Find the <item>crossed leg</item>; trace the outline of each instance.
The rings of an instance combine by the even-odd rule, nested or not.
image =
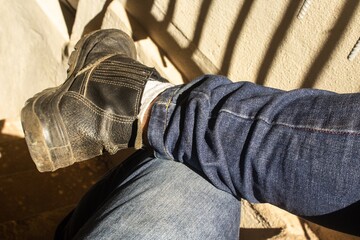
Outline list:
[[[240,205],[238,200],[231,195],[216,188],[202,177],[183,164],[176,162],[152,157],[144,150],[139,150],[123,164],[112,171],[92,188],[83,198],[76,209],[68,216],[58,228],[56,238],[61,239],[188,239],[239,239]]]

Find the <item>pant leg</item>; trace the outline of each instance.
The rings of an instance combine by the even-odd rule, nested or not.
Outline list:
[[[326,91],[306,89],[287,91],[268,88],[245,82],[231,83],[226,77],[206,75],[186,85],[176,86],[162,93],[153,106],[148,131],[149,142],[156,152],[156,156],[180,161],[203,173],[216,187],[240,198],[244,198],[254,202],[265,202],[273,204],[298,215],[311,216],[327,214],[341,209],[360,200],[360,94],[338,94]]]
[[[65,232],[66,237],[70,239],[75,235],[74,239],[214,239],[238,239],[240,215],[240,205],[238,200],[231,195],[215,188],[213,185],[181,163],[150,157],[141,150],[129,158],[125,166],[119,167],[106,176],[103,180],[98,183],[86,194],[72,214],[63,225],[62,230],[57,231],[59,236]]]

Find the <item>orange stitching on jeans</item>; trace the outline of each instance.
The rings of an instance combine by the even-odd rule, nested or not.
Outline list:
[[[356,136],[360,135],[360,132],[356,131],[357,132],[353,132],[353,130],[337,130],[321,128],[315,128],[304,126],[297,126],[289,124],[277,122],[270,122],[262,118],[251,116],[246,116],[224,109],[223,109],[218,112],[220,113],[226,113],[238,118],[240,118],[246,120],[261,121],[269,125],[274,126],[281,126],[299,130],[318,132],[331,134],[346,135],[352,135]]]

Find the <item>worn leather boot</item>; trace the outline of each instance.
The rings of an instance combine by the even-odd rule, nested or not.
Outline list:
[[[83,38],[76,44],[75,49],[69,59],[69,67],[67,79],[61,86],[44,90],[27,101],[21,113],[22,124],[31,156],[39,171],[53,171],[59,168],[68,166],[76,162],[86,160],[102,154],[104,149],[112,154],[121,149],[134,146],[138,126],[137,117],[140,107],[140,102],[145,84],[148,80],[166,81],[159,76],[155,69],[146,67],[135,60],[136,56],[135,46],[130,38],[120,30],[111,29],[97,31]]]

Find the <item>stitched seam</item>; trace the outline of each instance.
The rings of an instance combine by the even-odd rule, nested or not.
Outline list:
[[[148,72],[152,72],[152,70],[141,65],[136,66],[135,64],[137,63],[127,63],[119,62],[119,60],[109,60],[110,61],[104,63],[111,65],[119,65],[127,68],[130,69],[139,71],[139,70]]]
[[[125,72],[134,74],[138,75],[142,75],[147,74],[151,71],[140,69],[138,69],[130,68],[126,66],[120,66],[121,67],[125,68],[123,69],[119,68],[119,66],[112,66],[111,65],[109,66],[104,64],[100,66],[99,66],[98,70],[102,72],[104,72],[108,70],[113,70],[117,72]]]
[[[172,104],[172,100],[179,90],[180,89],[176,89],[168,99],[167,103],[165,105],[165,112],[166,110],[165,118],[165,122],[163,130],[163,136],[165,136],[166,127],[168,123],[169,109],[170,106],[175,104]],[[165,152],[169,159],[174,160],[169,152],[166,148],[165,144],[164,143],[163,150]]]
[[[96,73],[94,74],[93,72],[92,78],[99,79],[97,80],[102,80],[119,81],[127,82],[130,80],[134,81],[133,82],[132,84],[136,84],[142,86],[143,86],[146,84],[147,80],[144,78],[138,76],[132,75],[125,75],[116,74],[112,75],[108,74],[106,76],[97,74]]]
[[[87,74],[88,74],[86,79],[85,82],[84,86],[83,95],[84,97],[86,94],[86,92],[89,80],[92,73],[96,67],[92,68]]]
[[[101,78],[96,76],[95,78],[93,75],[93,78],[89,80],[98,82],[111,84],[116,85],[117,82],[121,82],[123,84],[129,84],[129,80],[133,80],[134,79],[120,77],[116,76],[116,77],[114,80],[115,75],[114,77],[101,77]],[[146,82],[144,81],[142,82],[135,80],[132,83],[131,81],[131,86],[135,87],[139,90],[140,90],[145,87],[144,86]]]
[[[161,101],[156,101],[156,104],[160,105],[164,105],[168,106],[173,105],[177,105],[175,104],[170,101],[166,102],[159,100]],[[194,92],[199,93],[205,95],[208,100],[209,98],[209,97],[206,93],[194,91]],[[174,96],[169,97],[171,98]]]
[[[275,122],[270,122],[262,118],[258,117],[250,116],[246,116],[241,114],[235,113],[231,111],[223,109],[218,112],[220,113],[222,112],[230,114],[236,117],[246,120],[261,121],[271,126],[281,126],[299,130],[310,131],[315,132],[319,132],[331,134],[346,135],[360,135],[360,132],[355,131],[353,132],[350,130],[336,130],[321,128],[313,128],[299,125],[299,126],[289,124],[285,123]]]
[[[129,75],[131,76],[140,78],[144,80],[149,77],[145,74],[136,72],[126,71],[121,71],[117,69],[116,71],[112,68],[103,68],[102,66],[102,69],[97,69],[96,73],[94,74],[102,76],[101,74],[106,74],[106,76],[117,76],[121,75],[124,76]]]
[[[163,102],[156,102],[157,105],[167,105],[165,106],[170,105],[168,106],[173,105],[177,105],[173,103]]]
[[[90,81],[102,83],[107,84],[113,85],[122,86],[126,87],[131,88],[138,91],[141,90],[141,87],[138,87],[134,85],[130,85],[132,84],[117,81],[107,80],[95,78],[92,78]],[[127,81],[130,79],[124,79],[122,80],[127,80]]]
[[[82,80],[82,81],[80,88],[80,92],[78,92],[82,95],[84,94],[85,90],[85,82],[87,82],[89,78],[89,72],[84,73],[85,75],[85,76]]]
[[[86,77],[81,80],[81,84],[79,89],[79,93],[82,94],[83,92],[84,84],[84,80],[88,77]]]
[[[126,69],[122,71],[129,70],[135,70],[135,72],[139,75],[146,75],[143,77],[148,78],[154,73],[155,68],[146,68],[140,65],[141,66],[134,66],[134,64],[130,65],[124,64],[125,63],[115,62],[109,62],[114,65],[119,65],[125,68]]]
[[[139,87],[132,85],[128,83],[115,81],[109,80],[99,79],[95,78],[97,79],[91,79],[90,81],[98,82],[108,84],[114,85],[123,86],[134,89],[135,90],[141,90],[141,87]],[[130,79],[125,79],[128,80]]]
[[[109,69],[102,71],[97,68],[96,73],[95,71],[93,75],[101,77],[101,78],[106,77],[118,77],[116,76],[125,77],[131,76],[134,78],[140,78],[138,79],[134,79],[134,80],[143,82],[144,81],[146,80],[146,76],[145,76],[142,74],[133,73],[131,72],[113,71],[113,69]]]
[[[88,65],[78,72],[75,76],[75,78],[84,72],[90,69],[91,68],[95,67],[101,63],[102,62],[118,54],[116,53],[112,54],[111,54],[103,57],[99,59],[95,62],[91,64]]]
[[[116,66],[107,66],[103,64],[102,66],[101,64],[101,69],[104,70],[115,70],[115,69],[120,72],[126,72],[131,73],[142,76],[147,77],[149,77],[150,73],[153,73],[149,71],[141,68],[132,67],[128,66],[124,66],[120,64],[112,64]],[[117,69],[121,67],[125,68],[123,69]]]
[[[116,122],[123,123],[131,123],[136,119],[135,117],[131,117],[106,113],[101,109],[94,105],[93,105],[74,93],[72,92],[68,92],[66,96],[68,96],[80,101],[92,111],[98,115],[106,117]],[[123,119],[120,119],[121,118]]]

